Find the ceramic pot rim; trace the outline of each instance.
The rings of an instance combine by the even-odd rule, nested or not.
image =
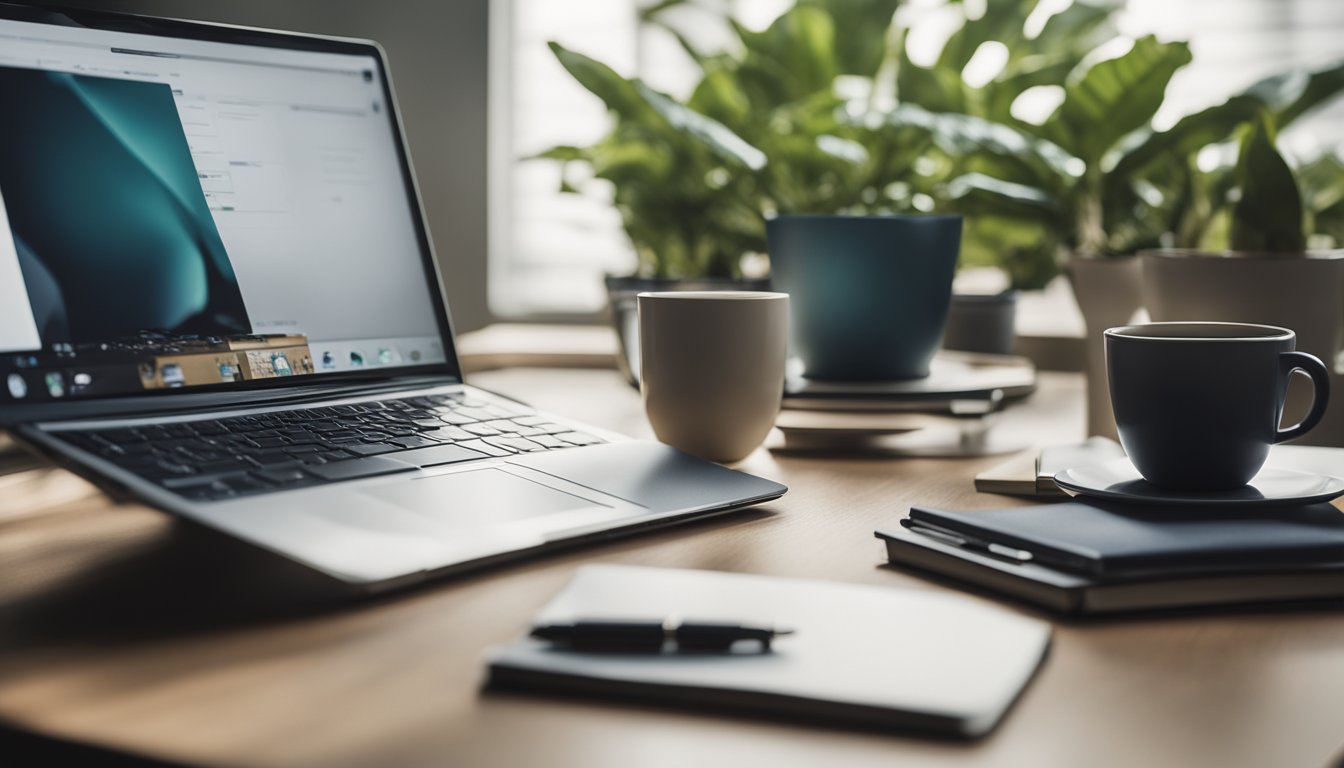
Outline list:
[[[774,221],[793,220],[848,220],[871,221],[962,221],[966,218],[959,214],[898,214],[876,215],[818,214],[779,214],[765,220],[767,224]]]
[[[1324,250],[1311,250],[1298,252],[1229,251],[1207,251],[1196,249],[1146,249],[1138,252],[1138,256],[1148,258],[1213,260],[1224,261],[1280,261],[1284,262],[1305,261],[1325,261],[1344,260],[1344,248]]]
[[[637,298],[641,300],[774,300],[789,298],[787,293],[764,291],[654,291],[638,293]]]

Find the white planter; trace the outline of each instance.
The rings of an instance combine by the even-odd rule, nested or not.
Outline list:
[[[1089,436],[1098,435],[1118,439],[1110,397],[1104,349],[1104,331],[1109,328],[1129,324],[1142,306],[1141,276],[1138,258],[1131,256],[1110,258],[1075,258],[1069,261],[1066,270],[1085,323],[1085,354],[1084,369],[1087,380],[1087,427]]]
[[[1141,252],[1143,297],[1153,321],[1183,321],[1196,320],[1255,323],[1291,328],[1297,335],[1297,348],[1320,357],[1332,371],[1331,403],[1319,427],[1297,442],[1305,444],[1344,446],[1344,372],[1340,366],[1340,354],[1344,346],[1344,249],[1300,254],[1215,253],[1175,250]],[[1291,383],[1285,413],[1293,421],[1308,410],[1311,388],[1296,379]]]

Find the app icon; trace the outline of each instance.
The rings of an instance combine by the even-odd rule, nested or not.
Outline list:
[[[91,375],[87,373],[82,372],[74,374],[72,381],[74,387],[87,387],[91,385],[93,380]]]
[[[272,366],[274,373],[278,376],[290,376],[293,372],[287,357],[284,352],[277,352],[272,355]]]
[[[365,363],[364,358],[361,353],[352,350],[350,353],[350,366],[362,367]]]
[[[26,381],[18,373],[13,373],[8,376],[7,382],[10,395],[15,399],[21,399],[27,396],[28,389]]]
[[[332,370],[336,368],[334,356],[331,351],[324,351],[322,355],[321,362],[323,369]]]
[[[60,372],[50,372],[45,375],[45,382],[49,393],[52,398],[61,398],[65,395],[64,378]]]

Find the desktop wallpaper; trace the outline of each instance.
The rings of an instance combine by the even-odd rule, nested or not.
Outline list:
[[[251,333],[240,289],[200,185],[169,85],[0,66],[0,104],[9,105],[0,121],[0,182],[35,318],[45,349],[57,343],[83,344],[134,336],[142,331],[213,336]]]

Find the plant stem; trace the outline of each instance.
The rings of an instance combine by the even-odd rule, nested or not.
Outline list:
[[[1101,175],[1093,169],[1088,169],[1081,183],[1081,197],[1077,210],[1078,254],[1084,257],[1096,257],[1105,253],[1106,237],[1103,218]]]

